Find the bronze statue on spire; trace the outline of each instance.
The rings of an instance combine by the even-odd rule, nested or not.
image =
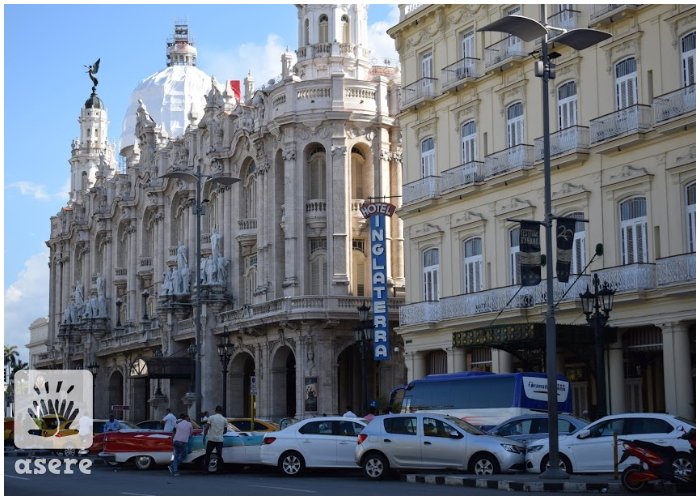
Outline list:
[[[100,61],[100,57],[93,65],[87,66],[88,70],[87,72],[89,76],[93,83],[93,85],[92,89],[93,93],[96,92],[96,88],[98,84],[98,80],[96,79],[94,75],[98,73]]]

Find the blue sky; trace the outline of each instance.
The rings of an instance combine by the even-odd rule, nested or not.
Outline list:
[[[287,46],[293,52],[297,47],[297,13],[293,4],[233,4],[193,5],[180,4],[65,5],[4,5],[4,219],[4,343],[19,346],[22,359],[27,360],[26,350],[22,348],[29,340],[28,326],[36,319],[48,315],[48,250],[44,242],[49,238],[50,219],[68,200],[70,144],[79,134],[78,116],[92,86],[84,66],[100,58],[98,94],[109,112],[111,141],[118,142],[122,122],[132,91],[140,81],[165,67],[165,43],[176,21],[187,20],[198,50],[198,67],[220,81],[244,78],[250,69],[257,87],[280,73],[280,56]],[[398,21],[398,7],[390,4],[370,4],[368,15],[371,53],[379,61],[389,58],[398,63],[398,56],[385,30]]]

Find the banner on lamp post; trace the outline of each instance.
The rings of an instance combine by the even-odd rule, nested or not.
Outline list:
[[[577,219],[562,217],[556,219],[557,254],[556,271],[558,281],[564,283],[568,282],[572,257],[572,250]]]
[[[520,231],[519,240],[520,260],[521,282],[521,286],[535,286],[541,282],[541,258],[540,235],[540,223],[536,221],[520,221]]]
[[[386,217],[391,217],[395,211],[395,206],[389,203],[377,202],[365,202],[360,209],[362,215],[370,220],[370,250],[372,269],[372,282],[371,287],[372,293],[373,329],[373,356],[376,361],[390,360],[389,326],[387,280],[386,230],[385,225]]]

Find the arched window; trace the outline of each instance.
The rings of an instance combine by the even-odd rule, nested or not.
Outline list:
[[[308,185],[309,195],[308,199],[326,199],[326,157],[325,150],[320,146],[310,152],[308,160]]]
[[[350,28],[349,19],[347,15],[343,15],[341,18],[341,43],[347,44],[350,43]]]
[[[633,58],[628,58],[616,64],[615,68],[616,82],[616,101],[618,110],[626,108],[637,104],[637,73],[636,60]]]
[[[573,126],[577,124],[577,91],[575,81],[568,81],[557,88],[557,96],[558,122],[560,130]]]
[[[437,248],[432,248],[423,253],[423,299],[425,301],[432,301],[439,300],[439,252]]]
[[[524,112],[522,102],[517,102],[507,107],[507,131],[508,149],[525,143],[524,136],[525,136],[524,127]]]
[[[648,262],[647,217],[646,199],[643,197],[636,197],[625,201],[620,204],[621,249],[622,262],[623,266],[627,264]]]
[[[256,218],[256,184],[255,169],[256,167],[254,162],[250,162],[245,170],[246,174],[243,180],[242,190],[243,204],[243,218],[248,219],[252,219]]]
[[[311,295],[326,295],[327,291],[327,277],[328,275],[326,251],[320,251],[312,255],[310,263],[310,281],[311,289],[310,291]]]
[[[304,22],[304,40],[303,38],[304,45],[309,45],[310,24],[308,19],[307,18]]]
[[[365,188],[366,182],[369,182],[368,176],[364,175],[365,158],[361,151],[354,146],[351,153],[351,164],[352,186],[352,198],[358,200],[364,199],[369,191]]]
[[[682,80],[683,86],[693,85],[695,82],[695,60],[696,38],[696,32],[694,31],[681,38],[681,54]]]
[[[696,183],[694,182],[685,187],[685,206],[687,227],[688,249],[689,252],[696,252]]]
[[[483,265],[482,242],[481,238],[477,237],[468,239],[464,243],[464,274],[465,282],[464,293],[472,293],[481,291],[483,287],[482,279],[483,273]]]
[[[519,226],[510,231],[509,235],[510,247],[509,255],[510,255],[509,263],[510,271],[510,284],[515,285],[521,283],[521,277],[520,262],[521,258],[519,246],[520,229]]]
[[[329,39],[328,34],[328,18],[325,14],[320,16],[319,21],[319,43],[328,43]]]
[[[475,121],[469,121],[462,125],[461,132],[461,160],[463,164],[476,161],[477,157],[477,129]]]
[[[426,177],[435,175],[435,149],[433,137],[429,137],[421,142],[421,167],[422,177]]]

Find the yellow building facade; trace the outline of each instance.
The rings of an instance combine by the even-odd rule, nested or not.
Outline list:
[[[593,418],[597,412],[594,335],[582,310],[579,294],[591,288],[594,274],[617,291],[604,334],[605,377],[608,412],[659,411],[695,418],[695,238],[695,107],[695,7],[691,5],[564,5],[547,5],[545,15],[548,25],[568,29],[590,27],[609,32],[613,37],[581,52],[556,43],[550,49],[557,76],[549,82],[552,215],[580,219],[573,231],[571,274],[566,282],[554,281],[558,370],[571,379],[575,413]],[[533,72],[542,41],[527,42],[503,33],[477,31],[510,13],[542,20],[541,5],[448,5],[414,4],[400,6],[400,22],[389,30],[401,57],[402,87],[400,120],[403,142],[403,198],[398,212],[404,223],[406,284],[406,305],[401,308],[399,333],[404,342],[409,381],[430,374],[468,370],[511,371],[544,371],[546,294],[545,267],[540,285],[520,287],[519,220],[544,221],[544,206],[542,81]]]

